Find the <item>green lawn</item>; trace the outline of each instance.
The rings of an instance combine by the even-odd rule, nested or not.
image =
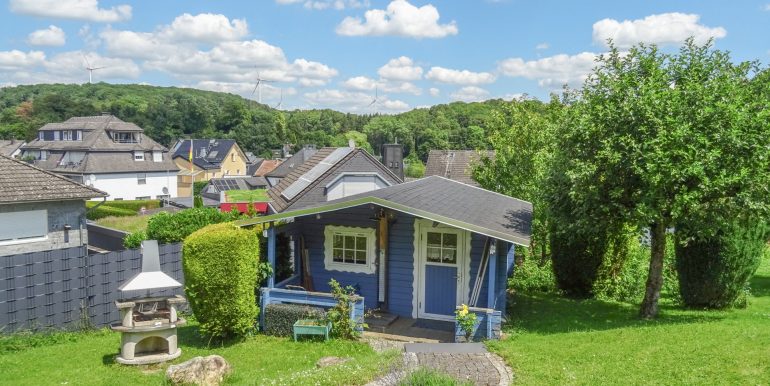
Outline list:
[[[226,198],[227,202],[264,202],[269,200],[266,189],[258,189],[254,190],[230,190],[226,191]]]
[[[503,341],[490,343],[489,347],[503,357],[514,370],[517,385],[585,385],[608,384],[637,385],[687,385],[698,384],[721,385],[770,385],[770,261],[765,260],[751,283],[752,294],[748,308],[717,312],[678,309],[669,299],[664,300],[661,317],[655,321],[643,321],[636,318],[637,306],[591,300],[581,301],[569,300],[553,295],[519,294],[514,297],[511,322],[503,329],[511,336]]]
[[[223,356],[233,367],[233,373],[227,380],[227,384],[344,385],[364,384],[389,368],[391,362],[397,358],[395,352],[376,354],[367,344],[345,341],[313,342],[309,341],[296,343],[289,339],[257,335],[238,342],[223,344],[212,343],[211,347],[207,347],[208,341],[197,337],[197,326],[181,327],[179,341],[184,355],[172,363],[179,363],[192,357],[216,354]],[[92,333],[80,333],[60,334],[51,339],[0,338],[0,384],[17,385],[158,385],[163,383],[168,364],[136,367],[120,365],[114,362],[114,356],[118,351],[120,334],[105,330]],[[321,369],[315,368],[315,363],[319,358],[330,355],[354,358],[345,364]],[[17,347],[19,342],[30,347]]]
[[[151,216],[152,215],[137,215],[135,216],[128,216],[122,217],[110,216],[102,218],[96,221],[97,224],[102,226],[125,231],[131,233],[142,230],[146,230],[147,224]]]

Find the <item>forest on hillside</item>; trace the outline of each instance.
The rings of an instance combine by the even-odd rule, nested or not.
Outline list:
[[[495,119],[495,112],[511,101],[493,100],[476,103],[459,102],[418,109],[395,115],[360,115],[327,110],[305,110],[283,111],[231,94],[184,88],[137,85],[117,85],[100,83],[79,85],[47,84],[20,86],[0,89],[0,138],[30,139],[35,137],[38,128],[49,122],[59,122],[74,116],[93,115],[108,112],[125,121],[132,122],[145,129],[145,133],[160,143],[169,146],[178,138],[233,138],[246,150],[262,156],[270,156],[270,150],[280,148],[283,143],[291,143],[298,147],[304,144],[315,144],[319,146],[343,146],[351,140],[377,154],[381,144],[396,141],[404,145],[406,154],[425,160],[430,149],[489,149],[490,120]],[[536,105],[540,102],[527,102]]]

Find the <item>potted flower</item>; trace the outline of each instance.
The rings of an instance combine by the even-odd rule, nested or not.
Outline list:
[[[466,304],[462,304],[455,312],[456,318],[456,324],[459,329],[464,333],[465,337],[465,342],[472,342],[472,336],[475,331],[477,323],[477,316],[475,312],[470,312],[468,307]]]

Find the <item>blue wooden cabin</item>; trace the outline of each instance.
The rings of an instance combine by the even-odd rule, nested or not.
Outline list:
[[[402,183],[378,162],[366,162],[366,151],[345,154],[340,160],[347,159],[357,166],[354,172],[347,171],[337,162],[325,162],[333,166],[319,173],[313,163],[295,172],[270,191],[275,213],[267,216],[241,221],[240,225],[268,224],[268,259],[275,268],[277,235],[287,235],[293,255],[294,275],[278,283],[271,278],[262,292],[262,306],[272,303],[301,303],[328,307],[333,304],[328,283],[332,279],[355,288],[360,296],[350,317],[361,323],[365,309],[376,309],[405,318],[454,321],[454,312],[460,304],[469,304],[479,317],[478,338],[499,338],[500,326],[506,305],[507,278],[513,274],[514,245],[528,246],[531,232],[532,207],[530,203],[438,176]],[[293,189],[328,199],[302,203],[301,197],[282,194]],[[349,194],[334,193],[340,179],[351,182],[345,188]],[[323,164],[334,151],[317,154],[315,165]],[[315,173],[316,178],[305,178]]]

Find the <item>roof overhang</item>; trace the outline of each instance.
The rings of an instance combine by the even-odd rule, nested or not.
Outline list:
[[[529,246],[530,241],[529,238],[525,238],[498,231],[474,224],[408,206],[377,197],[364,197],[358,199],[335,203],[331,203],[310,208],[302,209],[249,219],[236,221],[235,225],[243,227],[275,221],[324,213],[363,205],[372,204],[430,220],[490,237],[523,246]]]

